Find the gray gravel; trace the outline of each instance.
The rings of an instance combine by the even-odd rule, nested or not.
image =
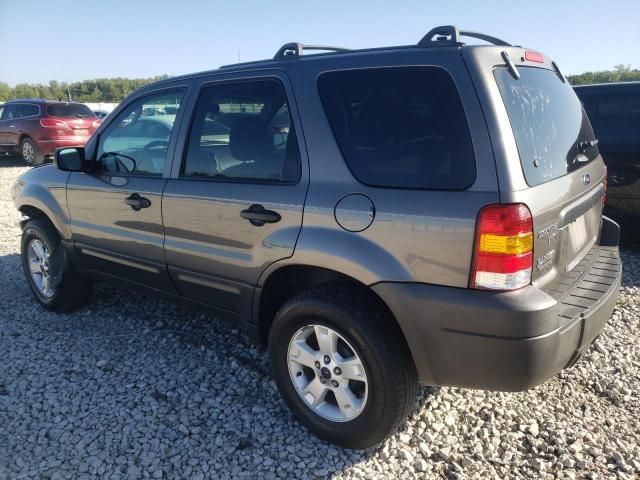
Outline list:
[[[576,366],[530,392],[512,394],[445,388],[422,388],[412,416],[397,434],[375,449],[362,452],[339,449],[316,439],[297,424],[283,403],[269,375],[267,357],[239,331],[197,313],[107,285],[97,287],[92,304],[73,314],[57,315],[46,312],[33,301],[20,267],[18,218],[9,197],[9,184],[26,168],[0,157],[0,436],[0,478],[316,478],[330,476],[336,478],[638,478],[640,474],[640,250],[623,250],[624,286],[615,311],[602,336]]]

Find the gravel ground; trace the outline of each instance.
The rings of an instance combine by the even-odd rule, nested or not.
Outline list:
[[[92,303],[74,314],[58,315],[45,312],[32,298],[20,267],[18,217],[9,198],[9,185],[25,168],[16,162],[0,159],[0,342],[0,478],[320,478],[330,476],[334,478],[638,478],[640,474],[640,250],[623,249],[624,285],[615,311],[603,334],[577,365],[529,392],[512,394],[445,388],[421,388],[413,414],[397,434],[375,449],[356,451],[339,449],[316,439],[296,422],[280,399],[268,372],[267,354],[256,349],[243,333],[200,314],[107,285],[97,287]]]

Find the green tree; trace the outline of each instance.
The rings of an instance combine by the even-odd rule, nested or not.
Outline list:
[[[2,102],[10,99],[11,97],[11,90],[12,90],[7,83],[1,82],[0,83],[0,102]]]
[[[577,75],[568,75],[567,78],[572,85],[579,85],[599,83],[621,82],[636,81],[640,81],[640,70],[636,69],[631,69],[630,65],[619,64],[614,66],[613,70],[608,70],[592,72],[587,72]]]
[[[152,82],[169,78],[168,74],[154,77],[138,79],[118,78],[109,78],[85,80],[80,82],[64,83],[54,80],[50,81],[48,85],[38,84],[19,84],[12,88],[7,84],[0,81],[0,102],[15,98],[43,98],[55,100],[67,100],[70,92],[72,100],[83,102],[112,102],[117,103],[121,101],[128,95],[139,88]]]

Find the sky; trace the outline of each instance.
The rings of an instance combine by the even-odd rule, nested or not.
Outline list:
[[[640,68],[640,0],[477,0],[368,1],[342,0],[301,1],[183,0],[0,0],[0,80],[14,86],[18,83],[47,83],[51,80],[69,81],[120,76],[138,78],[164,74],[175,75],[213,69],[226,64],[272,57],[282,44],[293,41],[334,45],[354,48],[414,44],[433,26],[453,24],[462,29],[483,32],[545,53],[555,59],[563,72],[569,74],[608,69],[618,64],[631,64],[632,68]]]

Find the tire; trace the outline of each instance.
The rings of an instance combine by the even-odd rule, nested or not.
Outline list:
[[[44,157],[39,153],[34,141],[28,137],[25,137],[20,144],[20,156],[24,162],[30,165],[40,165],[44,163]]]
[[[368,291],[346,284],[336,283],[308,290],[287,301],[276,315],[269,333],[269,352],[273,376],[282,396],[300,422],[320,438],[347,448],[363,449],[375,445],[392,433],[408,415],[417,395],[417,373],[405,341],[395,321],[376,297],[373,301]],[[308,381],[306,388],[327,373],[321,368],[302,367],[289,359],[290,347],[294,353],[301,339],[308,335],[303,346],[314,351],[319,344],[318,337],[330,332],[327,328],[336,333],[339,338],[337,346],[344,351],[329,360],[330,380],[326,378],[322,388],[335,380],[333,387],[348,388],[355,395],[347,397],[356,401],[345,403],[356,408],[339,409],[336,393],[326,393],[320,407],[313,408],[298,392]],[[364,370],[365,382],[345,380],[341,375],[352,375],[340,370],[336,371],[333,366],[340,365],[340,354],[343,358],[359,360]],[[350,417],[358,408],[361,412]],[[305,361],[309,364],[309,357],[303,356]],[[327,361],[322,355],[319,362]],[[345,398],[344,393],[340,393],[340,398]],[[331,389],[337,393],[338,388]]]
[[[87,302],[92,292],[92,285],[84,279],[80,279],[73,267],[69,262],[57,232],[47,219],[39,218],[30,221],[24,226],[21,243],[21,256],[24,272],[32,292],[41,305],[47,309],[58,312],[65,312],[75,309]],[[32,275],[31,264],[35,271],[37,265],[40,272]],[[40,258],[44,258],[43,263],[34,262]],[[43,288],[46,283],[50,288]]]

